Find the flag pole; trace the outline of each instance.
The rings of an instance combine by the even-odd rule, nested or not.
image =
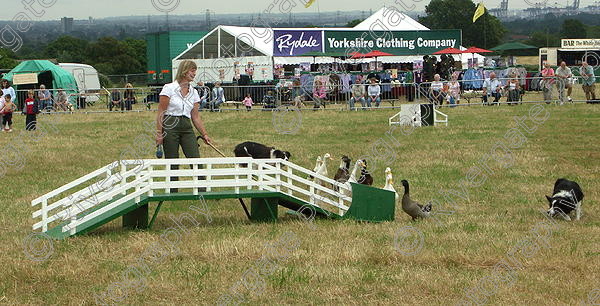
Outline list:
[[[487,25],[485,14],[485,10],[484,12],[484,16],[483,14],[484,22],[484,49],[487,49],[487,36],[486,23]]]

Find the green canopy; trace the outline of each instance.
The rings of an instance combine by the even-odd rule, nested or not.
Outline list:
[[[490,49],[490,50],[497,51],[517,50],[534,49],[538,49],[538,47],[525,44],[517,42],[511,42],[509,43],[505,43]]]
[[[27,61],[23,61],[9,72],[2,77],[12,82],[15,74],[30,73],[37,73],[38,77],[42,74],[50,72],[52,77],[52,81],[51,88],[55,89],[62,88],[69,92],[71,91],[76,92],[78,91],[76,80],[72,74],[60,67],[47,60],[31,60]],[[46,83],[45,86],[49,87],[51,85]],[[40,78],[40,83],[45,83]]]

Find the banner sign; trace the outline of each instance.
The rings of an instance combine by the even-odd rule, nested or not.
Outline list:
[[[13,79],[13,84],[15,85],[36,84],[38,83],[38,74],[36,73],[24,73],[22,74],[14,74]]]
[[[371,51],[376,50],[396,55],[427,55],[451,47],[459,49],[462,43],[462,30],[431,30],[429,31],[325,31],[325,52],[349,54],[355,52],[367,53]]]
[[[596,50],[600,49],[600,39],[563,39],[562,38],[561,43],[562,48],[567,49],[592,49]]]
[[[323,48],[322,43],[323,31],[301,30],[274,30],[274,44],[273,55],[282,57],[287,56],[302,56],[302,54],[310,52],[322,52]]]

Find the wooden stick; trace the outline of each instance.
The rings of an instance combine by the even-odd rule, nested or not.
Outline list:
[[[216,151],[223,157],[228,157],[224,154],[217,148],[211,143],[209,141],[208,145]],[[198,135],[200,136],[197,136],[197,140],[200,139],[205,140],[205,139],[202,135]]]

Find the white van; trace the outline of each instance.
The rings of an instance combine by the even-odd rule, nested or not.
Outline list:
[[[98,92],[102,89],[101,88],[97,70],[93,67],[89,65],[76,63],[59,63],[59,66],[73,75],[76,81],[78,87],[81,93],[86,94],[87,98],[87,102],[95,102],[99,100]]]

